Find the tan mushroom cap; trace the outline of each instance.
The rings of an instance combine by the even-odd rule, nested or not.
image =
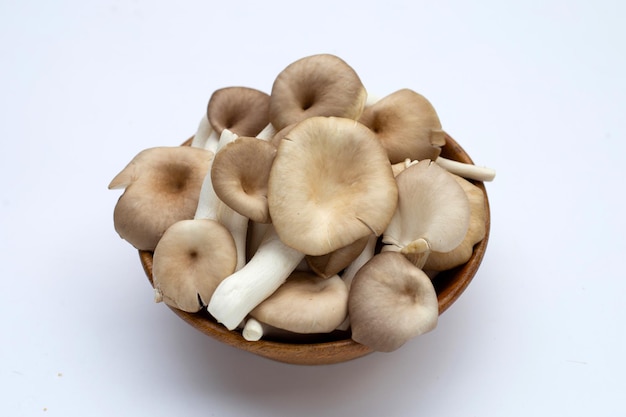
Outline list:
[[[240,214],[256,222],[263,223],[271,222],[267,200],[269,174],[277,149],[269,142],[252,137],[240,137],[221,149],[215,156],[211,170],[211,178],[215,192],[224,203]]]
[[[213,153],[202,148],[184,147],[159,147],[142,150],[111,182],[108,189],[125,188],[114,209],[114,227],[118,234],[136,248],[140,250],[154,250],[164,231],[177,221],[194,217],[203,180],[209,169]]]
[[[469,260],[473,253],[474,245],[479,242],[485,237],[486,231],[486,219],[487,213],[484,194],[481,189],[469,181],[457,175],[451,174],[456,181],[460,184],[467,195],[470,207],[470,221],[468,230],[461,244],[451,251],[443,253],[435,251],[431,252],[424,266],[424,270],[441,271],[450,269],[463,264]]]
[[[410,89],[401,89],[381,99],[372,105],[365,108],[359,121],[373,130],[387,151],[390,161],[394,164],[407,159],[416,160],[429,159],[434,160],[438,157],[445,142],[445,136],[438,116],[432,104],[423,96]]]
[[[333,331],[345,318],[347,314],[348,292],[346,285],[338,275],[324,279],[312,273],[295,271],[289,277],[274,293],[251,311],[250,315],[260,321],[275,327],[297,333],[307,334],[312,333],[327,333]]]
[[[269,122],[269,95],[256,89],[245,87],[226,87],[217,90],[212,94],[207,107],[207,116],[211,125],[216,132],[221,133],[223,129],[227,129],[240,136],[256,136]]]
[[[433,251],[447,252],[458,246],[462,241],[469,227],[470,211],[468,198],[462,188],[448,172],[430,160],[424,160],[407,168],[396,177],[399,192],[398,205],[395,213],[383,235],[383,243],[388,244],[382,249],[400,251],[421,268],[429,253]]]
[[[297,124],[281,142],[271,170],[268,185],[268,201],[273,224],[281,240],[287,245],[307,255],[324,255],[371,234],[380,235],[386,228],[395,210],[398,190],[386,153],[372,132],[360,123],[350,119],[330,117],[312,117]]]
[[[351,284],[348,306],[353,340],[376,351],[389,352],[396,350],[409,340],[436,327],[438,320],[438,302],[436,293],[431,281],[423,271],[416,267],[401,254],[397,252],[384,252],[376,255],[359,270]]]
[[[166,231],[156,247],[153,257],[153,283],[156,291],[166,304],[187,312],[196,312],[206,306],[216,288],[222,280],[234,272],[237,261],[237,255],[234,241],[229,231],[217,221],[206,219],[182,220],[174,224]]]
[[[272,88],[269,109],[269,119],[278,131],[291,124],[296,123],[313,116],[332,116],[356,119],[361,115],[367,98],[367,93],[357,73],[344,61],[338,57],[330,54],[318,54],[299,59],[286,67],[276,78]]]

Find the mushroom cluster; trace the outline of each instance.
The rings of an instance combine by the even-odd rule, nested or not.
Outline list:
[[[336,55],[320,54],[303,58],[288,65],[275,79],[270,95],[249,87],[227,87],[214,91],[189,146],[155,148],[142,151],[113,180],[108,188],[125,188],[114,211],[114,226],[120,236],[138,249],[153,252],[153,283],[156,300],[188,313],[207,312],[212,319],[252,342],[264,338],[293,341],[300,335],[343,332],[374,351],[394,351],[410,339],[436,327],[439,311],[434,281],[438,272],[461,266],[470,258],[474,245],[485,237],[485,205],[482,190],[474,182],[493,180],[494,170],[444,159],[440,154],[447,141],[437,114],[428,99],[409,89],[398,90],[378,100],[372,99],[354,69]]]

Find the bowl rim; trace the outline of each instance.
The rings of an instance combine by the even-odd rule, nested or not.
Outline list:
[[[352,340],[347,332],[341,332],[336,335],[337,339],[319,342],[289,343],[262,339],[254,342],[245,340],[240,331],[230,331],[216,321],[207,313],[188,313],[168,305],[173,312],[190,325],[205,334],[230,346],[279,362],[298,365],[329,365],[356,359],[372,353],[371,349]],[[470,181],[483,191],[486,212],[485,235],[481,241],[475,244],[470,259],[464,264],[452,269],[440,272],[433,280],[437,293],[440,316],[461,296],[475,276],[484,257],[489,239],[490,231],[490,209],[488,196],[484,183],[480,181]],[[471,157],[453,138],[445,133],[446,144],[442,147],[441,156],[464,163],[473,164]],[[152,286],[152,251],[139,250],[139,256],[144,272]],[[188,146],[191,142],[191,137],[180,146]]]

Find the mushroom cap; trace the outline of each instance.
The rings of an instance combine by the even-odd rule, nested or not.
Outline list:
[[[269,124],[269,95],[256,89],[245,87],[227,87],[217,90],[212,94],[207,107],[207,116],[212,127],[220,134],[223,129],[227,129],[240,136],[254,136],[260,132],[265,126]]]
[[[430,160],[424,160],[407,168],[396,177],[399,193],[397,209],[383,236],[383,243],[394,246],[386,249],[409,251],[413,249],[446,252],[452,250],[461,243],[469,227],[470,210],[468,198],[462,188],[448,172]]]
[[[338,249],[328,254],[317,256],[306,255],[305,259],[310,269],[323,278],[328,278],[337,274],[349,265],[359,256],[367,244],[370,236],[365,236],[346,246]]]
[[[179,220],[190,219],[194,217],[203,180],[207,173],[213,156],[212,152],[199,148],[182,146],[178,147],[159,147],[146,149],[137,154],[125,168],[110,182],[109,189],[125,188],[114,209],[114,227],[118,234],[137,249],[153,251],[166,229]]]
[[[370,130],[354,120],[332,117],[312,117],[297,124],[281,142],[271,170],[268,185],[268,202],[273,224],[278,235],[285,244],[307,255],[324,255],[371,234],[380,235],[386,228],[395,210],[398,190],[389,161],[383,148]]]
[[[168,228],[156,247],[153,257],[153,284],[165,303],[178,309],[188,312],[197,312],[207,304],[216,288],[222,280],[234,272],[237,261],[237,255],[234,240],[229,231],[217,221],[206,219],[196,219],[179,221]]]
[[[486,219],[487,215],[484,192],[481,189],[466,179],[454,174],[450,174],[462,187],[467,195],[470,207],[470,220],[467,232],[462,242],[456,248],[449,252],[431,252],[424,266],[424,270],[440,271],[447,270],[463,264],[469,260],[473,253],[474,245],[479,242],[485,237],[486,231]]]
[[[290,64],[276,77],[272,88],[269,109],[269,119],[278,131],[286,126],[314,116],[332,116],[356,119],[361,115],[367,98],[367,93],[357,73],[344,61],[338,57],[330,54],[317,54],[300,59]]]
[[[372,105],[365,108],[358,120],[373,130],[387,151],[390,161],[394,164],[408,158],[414,160],[430,159],[435,160],[441,152],[441,146],[445,145],[444,133],[438,116],[432,104],[423,96],[410,89],[401,89],[381,99]]]
[[[352,331],[352,339],[376,351],[389,352],[397,349],[410,339],[435,328],[438,321],[438,304],[437,295],[431,281],[423,271],[416,267],[401,254],[397,252],[384,252],[376,255],[361,268],[352,281],[348,304],[348,308]]]
[[[336,275],[327,279],[322,278],[312,273],[299,271],[294,271],[285,282],[270,297],[266,299],[251,311],[250,315],[260,321],[275,327],[297,333],[307,334],[312,333],[327,333],[333,331],[345,318],[347,314],[348,290],[342,279]]]
[[[211,178],[215,192],[221,201],[243,216],[260,223],[267,223],[271,222],[267,200],[267,185],[270,171],[277,149],[269,142],[252,137],[241,137],[222,148],[215,156],[211,170]]]

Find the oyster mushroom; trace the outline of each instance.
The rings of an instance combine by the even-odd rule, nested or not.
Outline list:
[[[219,285],[209,303],[208,312],[232,331],[249,312],[278,288],[306,255],[324,255],[371,234],[380,235],[385,229],[396,207],[398,190],[385,151],[369,129],[353,120],[330,117],[312,117],[297,124],[281,142],[271,170],[268,185],[268,200],[272,222],[272,227],[254,255],[246,265]]]
[[[352,332],[352,339],[376,351],[389,352],[396,350],[412,338],[432,330],[436,327],[439,313],[437,295],[430,279],[423,271],[416,267],[401,254],[397,252],[384,252],[376,255],[361,268],[353,280],[349,295],[348,308]]]
[[[377,136],[387,151],[391,164],[399,163],[407,158],[419,160],[426,159],[434,160],[438,157],[445,142],[445,134],[442,129],[439,118],[432,104],[423,96],[412,90],[404,88],[384,97],[370,106],[366,107],[359,119],[359,121],[369,127]]]
[[[171,225],[180,220],[193,218],[198,202],[198,196],[203,180],[209,169],[213,153],[203,149],[187,147],[157,147],[144,150],[137,154],[124,169],[113,178],[108,187],[110,189],[125,188],[124,192],[120,197],[114,209],[114,226],[119,235],[137,249],[151,251],[155,248],[162,235]]]
[[[211,170],[211,178],[214,190],[220,200],[237,212],[255,222],[264,223],[271,222],[267,200],[267,185],[270,171],[276,152],[276,148],[268,142],[254,137],[239,137],[237,140],[222,148],[214,158]]]
[[[424,160],[407,168],[396,177],[399,193],[397,210],[383,235],[383,251],[400,251],[419,268],[423,267],[431,251],[448,252],[458,246],[465,236],[469,226],[470,208],[468,199],[463,189],[448,172],[430,160]]]
[[[217,90],[212,94],[207,107],[208,120],[215,131],[221,133],[223,129],[227,129],[239,136],[256,136],[269,122],[269,105],[270,95],[255,89],[246,87],[226,87]]]
[[[367,93],[357,73],[344,61],[338,57],[330,54],[318,54],[299,59],[286,67],[275,79],[270,96],[269,113],[270,121],[274,128],[278,131],[289,125],[314,116],[333,116],[353,119],[357,119],[362,113],[367,97]]]
[[[295,271],[288,278],[274,293],[251,311],[250,316],[261,322],[277,328],[300,334],[321,333],[327,333],[333,331],[345,318],[347,314],[348,290],[344,283],[338,275],[325,279],[311,273]]]
[[[432,251],[429,256],[424,266],[424,270],[435,271],[441,271],[450,269],[463,264],[469,260],[473,253],[474,245],[479,242],[485,237],[486,227],[487,210],[484,193],[480,188],[463,178],[459,176],[451,174],[455,180],[459,183],[467,195],[470,207],[470,220],[467,232],[462,242],[455,248],[451,251],[443,253],[443,252]]]

